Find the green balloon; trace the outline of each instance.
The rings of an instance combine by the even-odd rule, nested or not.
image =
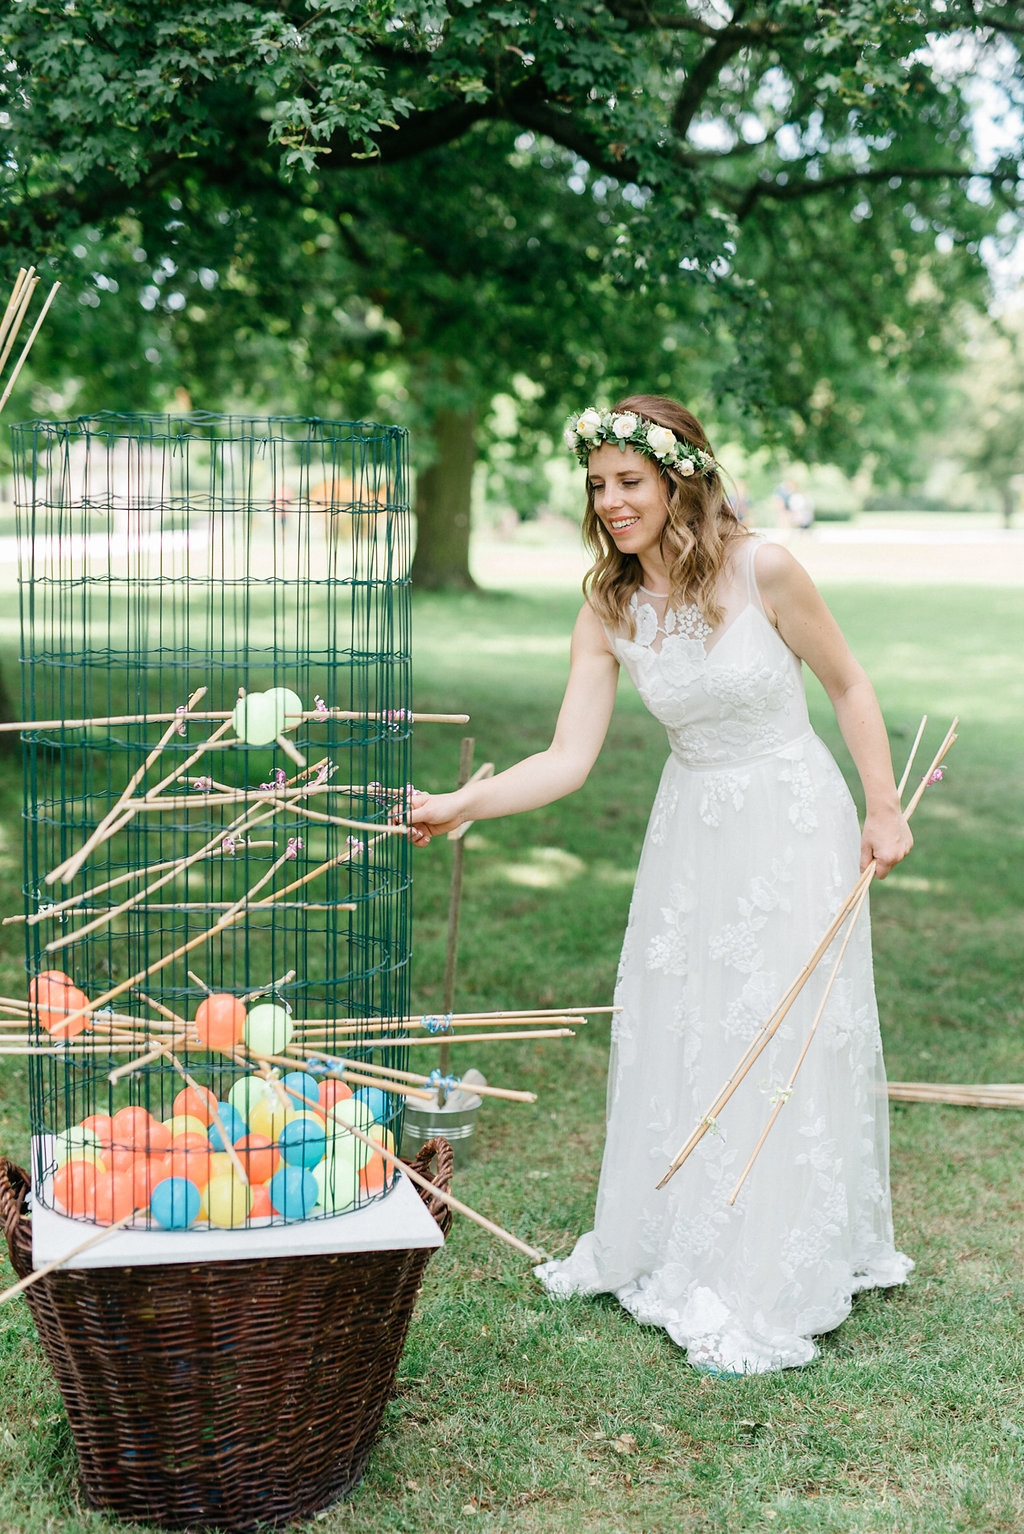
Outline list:
[[[347,1147],[360,1145],[349,1135],[344,1141],[328,1141],[326,1155],[313,1169],[318,1191],[317,1209],[325,1213],[334,1214],[342,1213],[354,1204],[358,1196],[360,1162]]]
[[[283,687],[278,687],[269,690],[265,695],[267,699],[272,699],[280,719],[280,724],[277,734],[287,727],[293,728],[302,722],[300,717],[304,711],[302,701],[294,691]]]
[[[251,693],[237,702],[232,714],[232,722],[239,738],[249,745],[264,745],[274,741],[283,728],[284,710],[279,700],[266,693]]]
[[[262,1078],[255,1076],[245,1076],[238,1079],[227,1092],[227,1100],[246,1122],[255,1104],[264,1099],[272,1090]]]
[[[244,1037],[248,1048],[257,1054],[280,1054],[290,1041],[294,1028],[290,1015],[282,1006],[271,1003],[259,1003],[248,1012],[244,1028]]]

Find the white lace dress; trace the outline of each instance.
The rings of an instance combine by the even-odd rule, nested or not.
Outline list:
[[[805,1063],[734,1207],[726,1201],[805,1040],[839,946],[837,940],[770,1044],[685,1164],[661,1192],[655,1186],[815,947],[858,874],[860,836],[855,808],[836,764],[809,726],[800,663],[765,617],[754,574],[757,539],[740,544],[723,622],[712,633],[695,607],[676,614],[641,588],[634,638],[612,637],[613,649],[651,712],[666,726],[670,748],[642,851],[620,963],[609,1079],[607,1133],[593,1230],[581,1237],[570,1257],[535,1270],[552,1294],[612,1292],[639,1322],[663,1327],[697,1365],[746,1374],[802,1365],[817,1356],[812,1339],[842,1322],[858,1289],[902,1283],[913,1264],[894,1248],[888,1181],[887,1096],[873,984],[868,915],[864,909]]]

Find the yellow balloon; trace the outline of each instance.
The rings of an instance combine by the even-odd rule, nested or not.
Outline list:
[[[195,1115],[179,1114],[163,1121],[164,1126],[170,1130],[172,1137],[189,1133],[194,1133],[207,1137],[209,1126]]]
[[[378,1125],[369,1131],[369,1137],[393,1154],[397,1154],[395,1137],[390,1129]]]
[[[250,1188],[233,1172],[212,1177],[203,1194],[201,1202],[205,1207],[206,1217],[211,1225],[223,1228],[231,1228],[244,1224],[252,1208],[252,1193]]]
[[[294,1106],[285,1107],[276,1096],[272,1095],[254,1105],[249,1116],[248,1126],[250,1133],[262,1134],[276,1141],[282,1129],[300,1115]]]

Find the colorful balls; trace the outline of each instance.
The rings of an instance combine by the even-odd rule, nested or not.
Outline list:
[[[276,1142],[285,1125],[298,1116],[297,1110],[290,1104],[286,1106],[273,1093],[269,1093],[262,1101],[256,1103],[249,1115],[248,1126],[251,1133],[262,1135]]]
[[[238,1113],[247,1121],[255,1105],[273,1093],[263,1078],[253,1075],[247,1075],[234,1082],[227,1094],[227,1100]]]
[[[257,1055],[280,1054],[290,1041],[294,1029],[291,1017],[284,1007],[274,1003],[260,1003],[249,1011],[244,1023],[244,1039],[247,1047]]]
[[[232,712],[232,723],[238,737],[248,745],[265,745],[275,740],[285,724],[285,709],[281,700],[266,693],[251,693],[237,702]]]
[[[69,1216],[79,1218],[91,1216],[95,1206],[96,1185],[98,1170],[96,1162],[91,1159],[74,1158],[65,1162],[56,1172],[53,1182],[53,1195],[55,1202]]]
[[[378,1153],[374,1152],[359,1173],[359,1184],[362,1191],[369,1195],[374,1195],[384,1190],[388,1182],[388,1168],[382,1156]]]
[[[211,1177],[201,1198],[209,1224],[222,1228],[232,1228],[244,1224],[250,1213],[252,1202],[252,1190],[232,1171]]]
[[[204,998],[197,1008],[194,1026],[199,1043],[207,1049],[229,1053],[242,1041],[246,1018],[244,1005],[238,997],[225,993],[214,993]]]
[[[208,1131],[208,1122],[196,1116],[175,1114],[172,1118],[163,1121],[163,1125],[168,1131],[172,1140],[187,1134],[199,1134],[206,1138]]]
[[[209,1181],[211,1165],[211,1145],[205,1133],[185,1133],[173,1137],[169,1152],[169,1175],[173,1178],[186,1178],[201,1188]]]
[[[279,734],[286,728],[294,728],[302,723],[303,705],[298,695],[290,689],[283,687],[276,687],[271,689],[263,696],[273,704],[280,724],[275,734]]]
[[[261,1184],[252,1188],[252,1202],[250,1212],[250,1219],[273,1218],[273,1207],[271,1203],[269,1191],[266,1185]]]
[[[185,1229],[191,1226],[198,1217],[202,1200],[199,1187],[190,1180],[179,1176],[170,1176],[157,1183],[152,1190],[150,1198],[150,1212],[159,1225],[166,1229]]]
[[[392,1153],[396,1154],[396,1141],[394,1133],[388,1128],[376,1124],[369,1132],[370,1138]]]
[[[329,1117],[335,1124],[346,1127],[350,1125],[367,1134],[375,1127],[376,1123],[371,1107],[362,1099],[357,1096],[336,1102],[331,1108]]]
[[[120,1146],[140,1144],[146,1143],[146,1131],[152,1120],[149,1111],[140,1106],[129,1106],[116,1111],[112,1118],[111,1125],[112,1144]]]
[[[313,1076],[303,1071],[294,1071],[286,1074],[282,1080],[282,1085],[295,1102],[298,1109],[306,1110],[312,1107],[320,1108],[319,1084]]]
[[[251,1185],[265,1184],[274,1174],[280,1165],[281,1157],[276,1145],[269,1137],[256,1133],[251,1133],[238,1140],[234,1145]]]
[[[247,1133],[247,1123],[229,1102],[219,1102],[216,1107],[222,1126],[232,1145]],[[210,1144],[214,1151],[227,1150],[219,1125],[214,1121],[209,1125],[208,1136]]]
[[[93,1160],[101,1155],[104,1148],[98,1134],[80,1124],[65,1129],[56,1136],[55,1154],[58,1166],[72,1159],[84,1159],[87,1152]]]
[[[97,1173],[93,1218],[100,1224],[112,1224],[129,1216],[136,1208],[145,1206],[146,1198],[145,1193],[140,1201],[137,1197],[133,1169]]]
[[[288,1165],[312,1168],[323,1159],[328,1141],[324,1127],[310,1114],[302,1114],[284,1127],[278,1138],[278,1145],[282,1156]]]
[[[109,1145],[113,1139],[112,1126],[112,1119],[110,1115],[96,1114],[87,1117],[81,1121],[80,1128],[92,1131],[103,1145]]]
[[[198,1086],[187,1086],[177,1093],[173,1101],[172,1108],[175,1117],[184,1116],[200,1119],[206,1126],[212,1121],[212,1107],[217,1101],[216,1096],[209,1088]]]
[[[392,1098],[381,1089],[376,1087],[360,1087],[353,1094],[356,1100],[363,1101],[370,1110],[373,1119],[380,1123],[390,1116],[392,1103]]]
[[[328,1214],[340,1214],[352,1206],[357,1198],[361,1162],[354,1152],[358,1144],[350,1135],[344,1142],[334,1141],[329,1145],[327,1154],[313,1172],[317,1187],[317,1206]]]
[[[338,1101],[346,1100],[353,1095],[352,1089],[344,1082],[330,1077],[324,1079],[319,1086],[319,1099],[321,1108],[329,1112],[330,1108]]]
[[[319,1189],[313,1173],[304,1167],[296,1166],[284,1166],[275,1174],[267,1185],[271,1203],[275,1211],[287,1219],[303,1219],[312,1211],[318,1201]]]
[[[38,1022],[52,1037],[60,1039],[73,1039],[92,1025],[91,1015],[87,1014],[67,1020],[67,1016],[89,1006],[89,1000],[85,993],[77,988],[63,971],[43,971],[29,983],[29,994]]]

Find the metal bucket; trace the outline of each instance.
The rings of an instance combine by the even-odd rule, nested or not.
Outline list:
[[[471,1158],[471,1149],[477,1114],[482,1104],[482,1099],[474,1094],[466,1101],[467,1093],[458,1093],[465,1100],[453,1108],[406,1102],[401,1152],[404,1157],[414,1156],[423,1144],[440,1135],[451,1144],[456,1166],[466,1167]]]

